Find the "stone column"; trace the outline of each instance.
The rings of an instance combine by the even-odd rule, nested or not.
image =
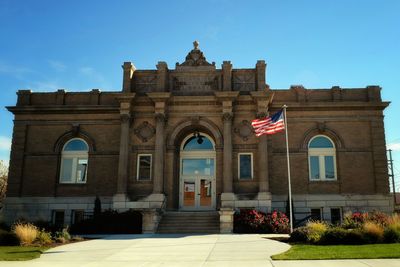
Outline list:
[[[164,142],[165,138],[164,137],[165,115],[161,113],[155,114],[156,124],[156,133],[155,148],[154,165],[153,188],[153,194],[159,194],[163,193],[163,187],[164,161],[164,146],[165,146]]]
[[[129,94],[125,94],[122,96],[118,97],[120,104],[120,112],[121,124],[120,141],[119,160],[118,167],[117,190],[117,195],[126,195],[127,188],[129,161],[130,133],[129,135],[130,130],[131,118],[131,109],[132,101],[135,95],[133,92]]]
[[[268,158],[267,153],[268,155],[267,144],[267,136],[265,135],[261,135],[263,136],[258,137],[259,142],[258,145],[258,164],[259,188],[259,192],[269,192],[268,165]]]
[[[223,153],[223,192],[226,193],[232,193],[233,191],[232,162],[232,125],[233,113],[231,112],[225,112],[223,115],[223,138],[224,142]]]
[[[171,94],[166,92],[154,92],[152,93],[147,93],[147,95],[154,103],[155,110],[156,130],[155,150],[154,154],[153,173],[153,192],[149,199],[156,200],[160,202],[165,200],[163,189],[164,179],[164,168],[165,146],[165,137],[164,131],[166,118],[166,114],[167,102]]]
[[[265,135],[256,138],[258,139],[257,164],[259,184],[259,191],[257,199],[259,208],[264,211],[269,211],[271,207],[271,194],[269,191],[268,154],[267,136]],[[251,92],[252,97],[256,104],[257,108],[257,118],[265,118],[268,114],[268,108],[273,96],[270,92],[264,92]]]
[[[235,202],[235,196],[233,192],[233,186],[232,163],[232,131],[233,109],[233,101],[238,97],[239,92],[231,91],[224,91],[220,92],[215,92],[215,95],[222,104],[223,133],[223,142],[224,140],[223,149],[223,188],[221,196],[221,207],[226,208],[234,208]]]

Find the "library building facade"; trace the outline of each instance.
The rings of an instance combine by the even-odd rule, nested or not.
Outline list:
[[[19,89],[16,106],[7,107],[14,115],[14,124],[7,195],[2,215],[8,223],[21,217],[31,220],[56,220],[67,225],[82,217],[83,213],[92,211],[96,196],[101,200],[102,208],[121,211],[136,210],[142,212],[143,232],[156,233],[163,218],[169,214],[215,214],[218,218],[218,231],[225,233],[233,231],[233,212],[243,208],[253,208],[268,212],[275,210],[287,211],[288,187],[285,132],[257,137],[251,125],[252,120],[273,114],[286,104],[291,170],[291,181],[294,215],[297,220],[312,214],[329,221],[339,221],[346,211],[392,211],[393,203],[389,190],[383,112],[389,103],[382,101],[379,86],[368,86],[364,88],[343,88],[336,86],[326,89],[307,89],[300,85],[284,89],[272,89],[266,82],[266,63],[262,60],[257,61],[254,68],[235,69],[229,61],[223,61],[220,69],[207,60],[196,41],[183,62],[170,69],[165,62],[158,62],[154,70],[139,70],[130,62],[123,62],[123,90],[104,92],[96,89],[86,92],[68,92],[62,89],[52,92],[34,92]]]

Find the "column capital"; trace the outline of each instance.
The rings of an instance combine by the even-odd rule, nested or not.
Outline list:
[[[257,115],[260,113],[267,113],[268,111],[268,109],[273,99],[274,93],[270,91],[252,91],[250,93],[253,100],[257,106]]]
[[[164,122],[162,123],[166,122],[167,118],[165,114],[163,113],[155,113],[155,116],[156,122]]]
[[[126,113],[121,113],[123,114],[120,114],[121,123],[129,123],[131,120],[131,115]]]
[[[231,122],[233,118],[233,112],[224,112],[222,116],[224,123],[227,122]]]

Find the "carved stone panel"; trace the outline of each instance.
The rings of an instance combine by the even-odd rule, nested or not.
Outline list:
[[[157,85],[157,76],[156,74],[152,74],[150,75],[136,76],[134,77],[135,91],[139,93],[148,92],[152,92],[156,91]]]
[[[233,90],[238,91],[254,91],[255,89],[255,73],[253,72],[244,72],[242,73],[234,73],[233,76]]]
[[[253,133],[254,132],[250,122],[246,120],[243,120],[240,124],[236,125],[236,126],[234,129],[235,134],[237,134],[243,141],[247,141],[248,139]]]
[[[156,131],[154,127],[146,121],[145,121],[141,124],[135,129],[134,130],[135,135],[139,137],[144,143],[146,142],[153,137]]]

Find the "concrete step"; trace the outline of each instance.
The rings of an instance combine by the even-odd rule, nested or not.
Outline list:
[[[157,233],[219,233],[219,216],[218,212],[212,211],[203,211],[201,212],[166,212],[163,216],[159,224]]]

